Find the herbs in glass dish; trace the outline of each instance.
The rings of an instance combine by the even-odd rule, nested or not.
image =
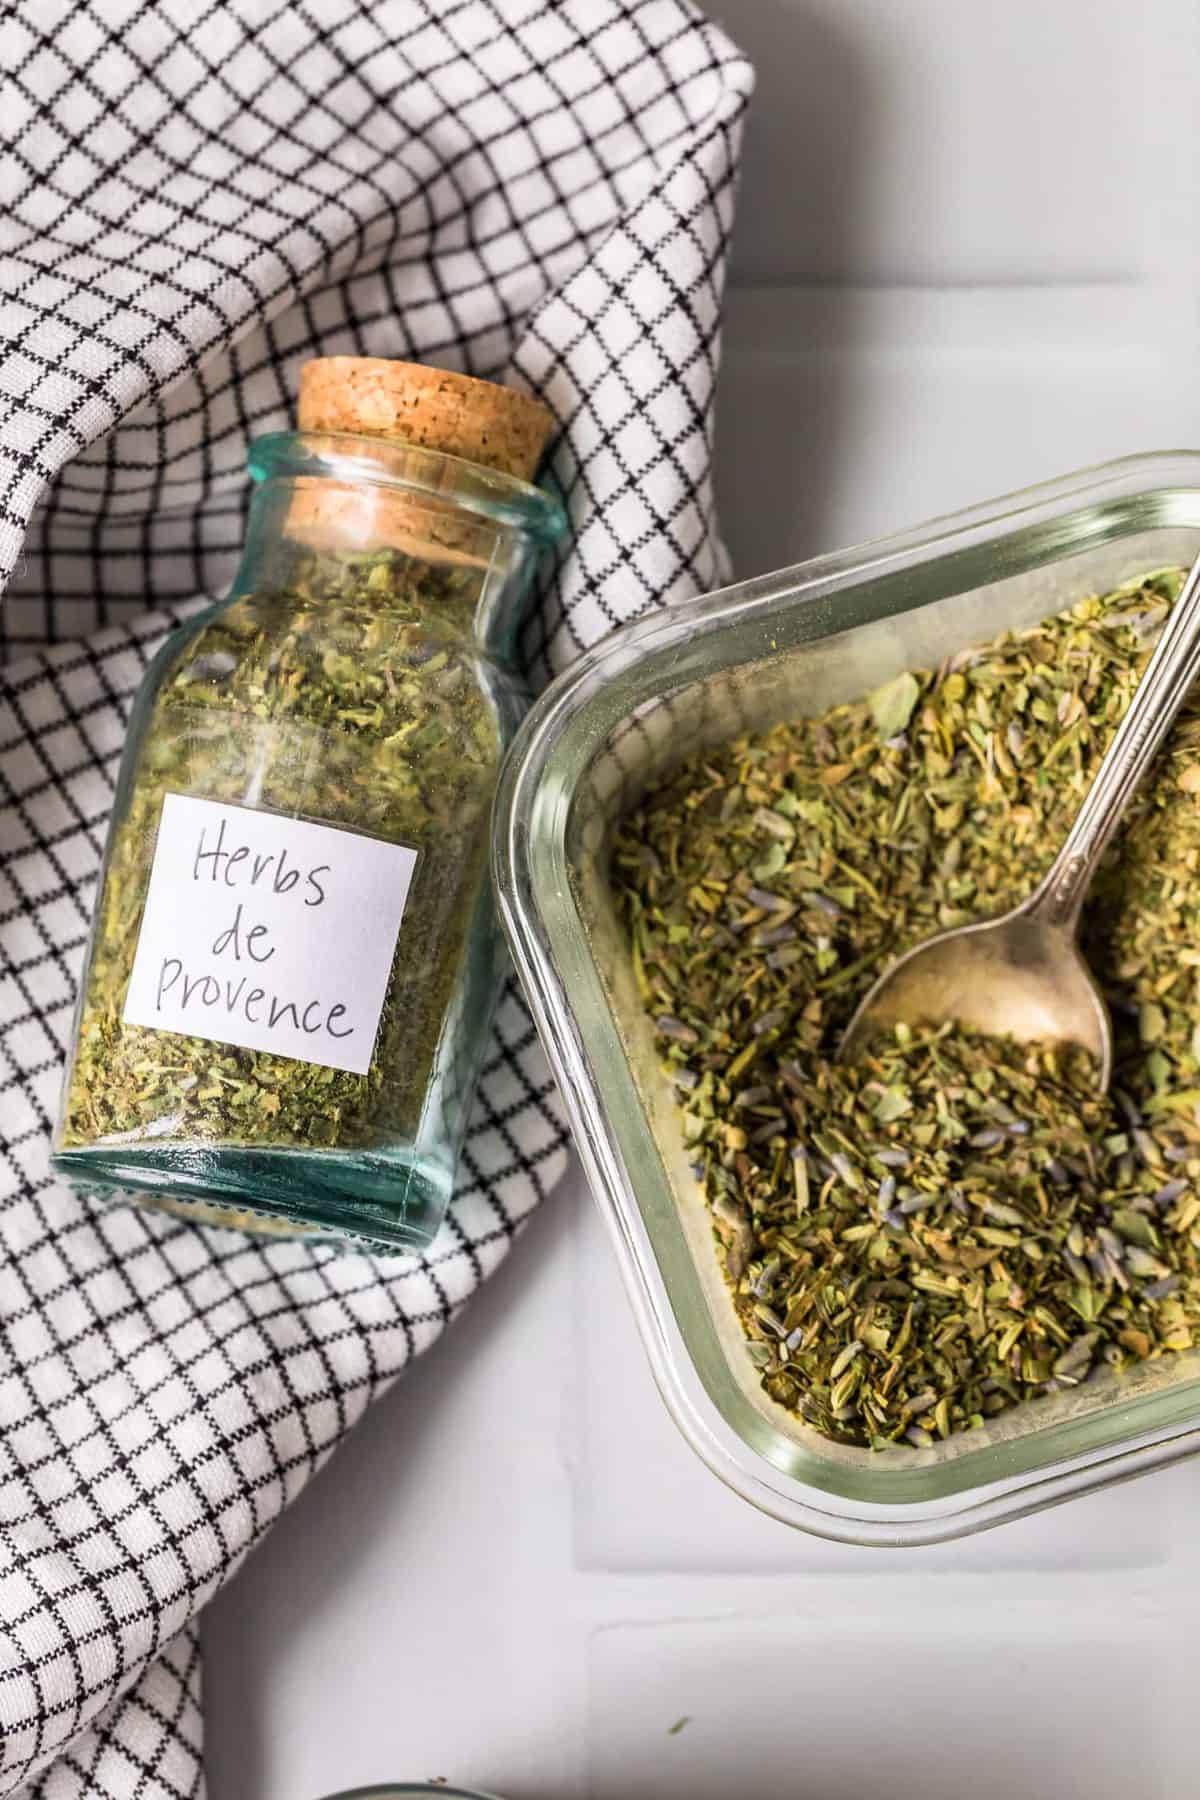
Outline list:
[[[864,699],[700,755],[680,768],[622,823],[612,866],[644,1005],[654,1023],[735,1306],[766,1392],[821,1432],[848,1445],[927,1445],[1100,1373],[1200,1344],[1200,708],[1188,702],[1095,882],[1084,918],[1084,949],[1113,1009],[1117,1041],[1113,1087],[1101,1096],[1087,1055],[1068,1046],[989,1040],[956,1027],[895,1029],[852,1065],[833,1061],[842,1031],[863,994],[893,955],[942,928],[1000,912],[1029,894],[1047,868],[1129,700],[1181,578],[1168,570],[952,659],[935,671],[907,671]]]

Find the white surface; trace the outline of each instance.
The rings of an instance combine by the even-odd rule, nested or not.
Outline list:
[[[1119,1792],[1155,1800],[1189,1791],[1172,1773],[1171,1705],[1180,1699],[1157,1675],[1152,1622],[1083,1610],[1056,1633],[1029,1636],[1026,1622],[1011,1613],[988,1629],[988,1654],[980,1655],[980,1631],[967,1613],[946,1621],[915,1608],[874,1611],[868,1602],[831,1626],[814,1614],[609,1626],[589,1644],[589,1668],[596,1697],[589,1736],[590,1789],[598,1800],[727,1800],[731,1792],[848,1800],[884,1792],[890,1800],[961,1800],[969,1777],[972,1800],[1010,1800],[1014,1794],[1069,1796]],[[745,1784],[730,1788],[731,1749],[746,1767]],[[662,1719],[682,1722],[662,1752]]]
[[[601,1227],[578,1174],[567,1181],[460,1323],[369,1416],[206,1618],[211,1800],[304,1800],[376,1779],[443,1775],[520,1800],[853,1800],[862,1796],[1175,1800],[1195,1790],[1200,1724],[1192,1699],[1193,1613],[1200,1590],[1200,1464],[1181,1467],[958,1544],[909,1554],[850,1550],[804,1538],[754,1513],[716,1482],[680,1440],[654,1391]],[[942,0],[726,0],[720,13],[760,62],[760,94],[740,206],[739,289],[731,298],[719,450],[724,516],[741,574],[763,569],[1126,451],[1199,441],[1194,97],[1200,60],[1200,13],[1180,0],[1009,0],[1005,7]]]
[[[1195,104],[1197,35],[1195,8],[1174,0],[1008,0],[718,0],[709,13],[723,20],[757,65],[758,85],[739,211],[735,273],[742,283],[818,281],[922,284],[1072,282],[1161,277],[1182,197],[1194,195],[1195,152],[1188,140],[1187,104]]]

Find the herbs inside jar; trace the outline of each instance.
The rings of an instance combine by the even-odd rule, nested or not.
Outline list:
[[[832,1060],[843,1029],[863,993],[894,954],[941,928],[999,912],[1029,893],[1044,872],[1125,709],[1181,578],[1169,570],[927,670],[907,672],[865,699],[695,757],[646,798],[622,826],[613,869],[645,1008],[654,1022],[739,1318],[766,1392],[826,1435],[851,1445],[923,1447],[1042,1395],[1200,1344],[1200,707],[1189,701],[1092,890],[1084,922],[1084,948],[1113,1008],[1118,1052],[1111,1092],[1100,1096],[1087,1055],[1068,1046],[990,1040],[954,1027],[895,1029],[852,1066]]]
[[[264,586],[206,623],[171,669],[156,698],[111,849],[63,1124],[63,1147],[163,1130],[200,1140],[295,1147],[372,1146],[416,1130],[486,857],[486,829],[500,748],[501,714],[510,722],[519,705],[478,680],[470,638],[455,618],[477,599],[478,583],[467,570],[448,570],[385,550],[360,555],[297,550],[277,586]],[[412,846],[420,855],[403,917],[406,953],[391,970],[371,1067],[363,1076],[281,1054],[224,1045],[203,1032],[165,1042],[157,1028],[123,1022],[164,795],[190,795],[288,817],[300,816]],[[247,891],[219,867],[217,893]],[[199,993],[189,1006],[201,1024],[212,1024]],[[232,1009],[216,1000],[216,1025]]]

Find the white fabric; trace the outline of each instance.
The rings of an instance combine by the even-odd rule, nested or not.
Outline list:
[[[350,352],[427,360],[524,384],[547,399],[563,428],[553,466],[574,523],[574,544],[547,575],[525,642],[530,671],[540,680],[623,619],[716,584],[724,569],[713,513],[711,454],[719,317],[749,66],[684,0],[305,0],[229,0],[201,9],[180,0],[42,0],[0,14],[5,153],[0,158],[0,564],[10,579],[0,615],[7,665],[0,679],[0,1795],[194,1797],[203,1791],[196,1614],[378,1393],[436,1337],[501,1257],[566,1160],[563,1118],[518,991],[505,993],[449,1223],[427,1256],[383,1259],[265,1243],[74,1197],[49,1177],[45,1152],[125,720],[143,668],[173,616],[228,584],[242,529],[246,438],[287,424],[299,364],[309,355]]]

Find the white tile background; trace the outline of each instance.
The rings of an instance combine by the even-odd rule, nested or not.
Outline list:
[[[909,1554],[849,1550],[802,1537],[754,1513],[715,1482],[678,1437],[653,1388],[602,1230],[575,1175],[455,1330],[364,1423],[207,1618],[211,1800],[301,1800],[387,1777],[451,1776],[520,1800],[932,1800],[1182,1799],[1198,1789],[1200,1714],[1193,1701],[1194,1616],[1200,1601],[1200,1466],[1184,1466],[963,1543]],[[742,575],[769,568],[1117,453],[1200,441],[1200,148],[1200,10],[1182,0],[726,0],[716,9],[760,67],[741,201],[719,428],[725,526]]]

